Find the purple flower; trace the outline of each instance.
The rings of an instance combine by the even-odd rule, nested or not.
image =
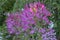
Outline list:
[[[20,12],[12,13],[7,16],[6,23],[8,30],[9,33],[17,34],[17,31],[20,31],[22,30],[25,31],[29,29],[32,29],[30,33],[34,33],[33,29],[31,28],[35,28],[31,25],[35,24],[33,25],[37,25],[37,22],[41,21],[42,24],[47,23],[45,24],[49,24],[50,23],[50,19],[49,21],[48,16],[50,16],[50,12],[46,9],[45,5],[39,2],[35,2],[33,3],[29,3],[31,4],[27,5],[22,9],[25,9]],[[40,30],[42,31],[40,32],[45,33],[46,32],[45,28]],[[21,30],[18,30],[20,29],[21,27]],[[44,21],[44,22],[43,23],[43,21]],[[20,32],[18,32],[18,33],[19,33]]]
[[[14,34],[18,31],[16,30],[20,25],[20,15],[18,14],[11,13],[13,14],[9,14],[6,20],[6,23],[8,31],[10,34]]]
[[[35,33],[35,31],[33,30],[31,30],[30,33],[31,34]]]
[[[55,30],[51,28],[47,29],[48,28],[44,29],[46,28],[42,28],[40,32],[41,34],[42,32],[41,36],[42,34],[42,40],[57,40],[55,34],[56,36]],[[44,32],[44,30],[45,30],[45,31]]]
[[[43,28],[39,29],[39,32],[44,33],[46,32],[46,28]]]
[[[43,21],[45,21],[48,25],[50,23],[49,19],[45,16],[43,17]]]

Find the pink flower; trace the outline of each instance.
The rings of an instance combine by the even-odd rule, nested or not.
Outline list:
[[[42,8],[46,7],[43,5],[43,3],[41,8]]]
[[[25,10],[21,11],[21,14],[20,12],[12,13],[8,15],[6,21],[7,27],[9,32],[12,33],[16,34],[16,32],[20,30],[17,29],[22,28],[20,29],[25,31],[29,29],[32,29],[32,28],[32,24],[37,25],[37,22],[41,21],[41,23],[45,24],[43,23],[49,24],[50,23],[50,19],[49,21],[48,16],[50,16],[51,15],[49,11],[48,11],[44,5],[45,4],[43,4],[39,2],[36,2],[32,3],[28,4],[30,5],[25,4],[27,5],[23,8]],[[33,35],[34,31],[32,30],[31,30],[30,34],[31,32]],[[9,28],[10,28],[10,29],[9,30]],[[14,32],[14,30],[15,30],[15,31]]]

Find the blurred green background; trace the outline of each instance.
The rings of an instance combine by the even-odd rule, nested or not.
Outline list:
[[[0,0],[0,36],[3,36],[5,39],[7,35],[8,35],[5,23],[6,15],[7,13],[12,12],[20,11],[24,6],[24,5],[34,1],[41,1],[39,2],[44,3],[48,10],[53,14],[51,18],[49,19],[52,20],[54,23],[54,28],[56,31],[56,35],[58,40],[60,40],[60,0]],[[10,36],[8,39],[9,40],[9,39],[10,38],[10,40],[12,39],[11,38]]]

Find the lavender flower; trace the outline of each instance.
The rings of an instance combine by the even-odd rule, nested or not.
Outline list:
[[[50,20],[48,19],[48,16],[50,16],[51,15],[50,12],[46,8],[45,5],[39,2],[30,3],[29,6],[27,5],[23,8],[24,10],[21,11],[21,12],[12,13],[7,17],[6,24],[7,24],[8,31],[9,33],[15,33],[15,34],[21,33],[19,31],[22,31],[23,30],[23,31],[26,31],[26,30],[31,29],[35,27],[32,26],[32,24],[37,25],[37,23],[38,21],[41,21],[41,24],[43,22],[44,25],[44,22],[47,23],[45,25],[50,23]],[[18,33],[16,33],[18,31]],[[21,30],[20,30],[21,27]],[[43,22],[43,21],[45,21]],[[33,31],[32,32],[33,32]]]
[[[35,3],[30,3],[29,6],[31,7],[28,7],[28,6],[24,8],[26,10],[25,8],[27,8],[27,11],[30,11],[28,13],[33,15],[33,17],[39,18],[36,20],[40,19],[38,20],[45,21],[46,24],[49,24],[50,23],[50,19],[49,21],[48,16],[51,16],[51,13],[46,9],[45,5],[39,2],[33,2]]]
[[[33,30],[31,30],[30,33],[31,34],[35,33],[35,31]]]
[[[47,29],[48,28],[43,28],[39,31],[43,34],[41,34],[42,36],[42,40],[58,40],[56,38],[56,34],[55,30],[51,28]]]
[[[16,30],[20,25],[20,15],[18,14],[12,14],[8,15],[8,16],[6,20],[6,23],[8,30],[9,33],[12,34],[17,32],[17,30]],[[17,26],[17,27],[16,28],[16,26]]]

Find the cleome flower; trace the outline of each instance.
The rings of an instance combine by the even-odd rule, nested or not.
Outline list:
[[[35,3],[31,3],[27,5],[26,3],[26,6],[23,8],[25,9],[20,12],[12,13],[9,14],[9,16],[7,16],[6,23],[8,30],[8,32],[12,34],[13,33],[14,34],[18,32],[19,34],[20,31],[26,31],[33,28],[32,24],[33,26],[33,24],[36,25],[37,25],[37,22],[41,21],[39,22],[45,24],[45,25],[50,23],[50,19],[49,21],[48,16],[52,15],[51,14],[46,8],[45,5],[39,2],[33,2]],[[32,30],[31,32],[33,32]],[[44,22],[43,23],[43,21],[44,21]],[[21,27],[21,30],[20,29]],[[35,32],[35,31],[34,30],[34,32]]]
[[[56,33],[54,29],[50,28],[42,28],[38,31],[41,33],[42,39],[43,40],[57,40],[56,37]]]

